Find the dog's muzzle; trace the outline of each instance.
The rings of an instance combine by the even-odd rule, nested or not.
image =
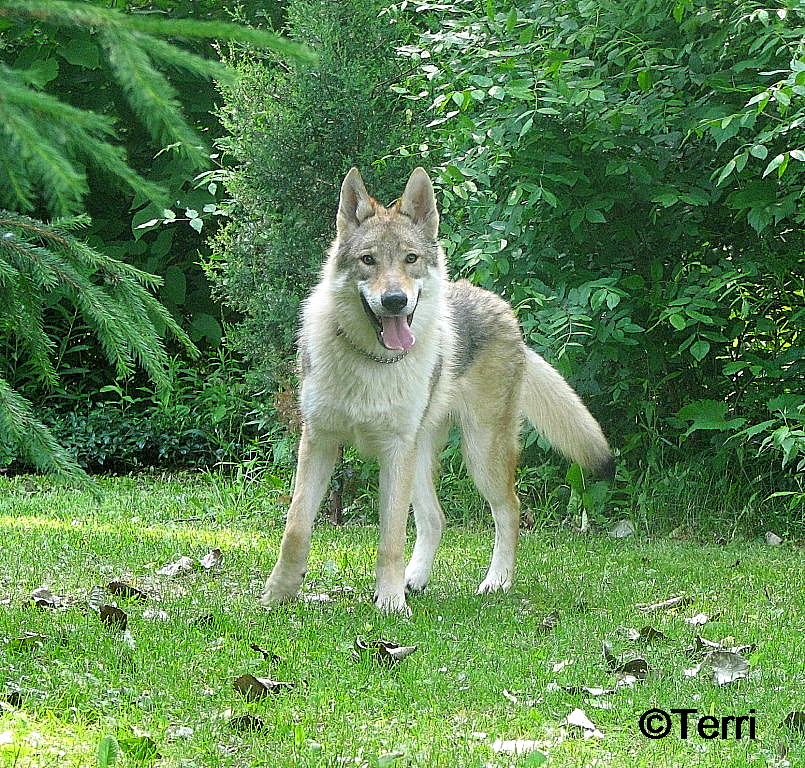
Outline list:
[[[379,343],[388,350],[397,351],[405,351],[411,348],[415,343],[416,339],[410,328],[417,307],[408,315],[399,314],[408,303],[408,296],[402,291],[388,291],[382,294],[380,302],[385,313],[378,315],[374,312],[364,294],[360,292],[361,301],[365,312],[371,321],[377,335]]]

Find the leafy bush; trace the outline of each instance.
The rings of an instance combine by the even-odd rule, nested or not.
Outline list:
[[[546,352],[590,399],[632,467],[642,471],[682,461],[706,460],[715,472],[733,472],[796,491],[797,468],[802,466],[803,363],[805,243],[802,200],[805,158],[796,129],[805,114],[805,65],[800,44],[805,28],[805,13],[793,2],[772,14],[751,0],[732,4],[648,1],[627,5],[596,2],[484,3],[462,0],[419,5],[439,11],[443,22],[403,51],[420,70],[397,91],[429,112],[427,143],[431,165],[439,168],[447,247],[456,271],[505,294],[518,309],[529,341]],[[775,449],[783,457],[783,474],[765,456]]]
[[[145,385],[124,388],[110,384],[93,396],[78,394],[68,399],[55,397],[43,409],[42,419],[56,438],[82,469],[94,473],[117,473],[146,468],[205,468],[243,459],[258,448],[258,438],[265,430],[254,419],[254,400],[245,389],[243,373],[237,361],[221,351],[217,357],[190,367],[180,358],[173,358],[168,370],[170,389],[162,394]],[[25,467],[21,462],[11,462],[12,469]]]

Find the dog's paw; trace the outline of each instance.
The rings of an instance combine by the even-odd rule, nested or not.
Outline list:
[[[476,591],[476,595],[488,594],[496,592],[508,592],[512,585],[512,578],[511,574],[489,574],[479,586]]]
[[[259,601],[265,606],[277,605],[289,602],[295,599],[299,591],[303,577],[296,579],[288,579],[277,577],[273,574],[268,580],[262,595]]]
[[[260,598],[260,603],[267,607],[284,604],[293,601],[296,596],[297,592],[284,592],[275,590],[267,587],[262,594]]]
[[[409,617],[413,614],[406,602],[404,594],[377,592],[374,597],[374,601],[375,605],[380,612],[386,615],[396,614],[405,617]]]
[[[405,574],[405,590],[406,594],[421,593],[425,588],[428,582],[429,577],[429,573],[424,573],[412,568],[407,568]]]

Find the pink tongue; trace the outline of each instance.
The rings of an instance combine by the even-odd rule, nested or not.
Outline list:
[[[381,317],[382,327],[381,337],[384,345],[387,349],[394,350],[406,350],[412,347],[415,342],[415,338],[411,331],[405,316],[398,316],[394,317]]]

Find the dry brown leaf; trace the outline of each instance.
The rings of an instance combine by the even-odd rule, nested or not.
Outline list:
[[[237,678],[233,683],[233,687],[246,698],[247,701],[253,701],[267,696],[276,694],[294,687],[294,683],[275,681],[265,678],[259,678],[247,673]]]
[[[264,649],[252,642],[249,646],[251,649],[262,655],[264,660],[274,663],[281,663],[284,659],[272,651]]]
[[[805,733],[805,712],[801,711],[792,711],[787,715],[783,721],[783,725],[792,730],[797,731],[800,733]]]
[[[63,603],[63,599],[55,595],[45,585],[34,589],[30,595],[30,599],[35,607],[43,609],[49,609],[62,607]]]
[[[117,630],[124,632],[127,628],[128,616],[124,611],[114,606],[108,605],[101,605],[99,611],[100,619],[102,623],[110,629]]]
[[[223,560],[223,554],[220,548],[212,548],[209,553],[200,559],[199,563],[204,570],[209,570],[221,567]]]
[[[253,715],[244,715],[231,718],[228,722],[230,727],[237,731],[250,732],[257,732],[266,731],[267,727],[263,720]]]
[[[112,595],[126,599],[130,599],[142,602],[147,602],[149,598],[146,593],[136,587],[121,581],[116,580],[108,583],[105,589]]]
[[[174,577],[191,572],[195,566],[195,562],[193,558],[186,556],[182,556],[175,562],[167,564],[157,571],[157,575],[161,575],[170,577]]]
[[[398,663],[417,650],[417,646],[402,646],[397,643],[392,641],[380,640],[368,642],[364,641],[360,638],[357,638],[354,643],[355,655],[359,658],[368,657],[376,662],[390,666]]]

